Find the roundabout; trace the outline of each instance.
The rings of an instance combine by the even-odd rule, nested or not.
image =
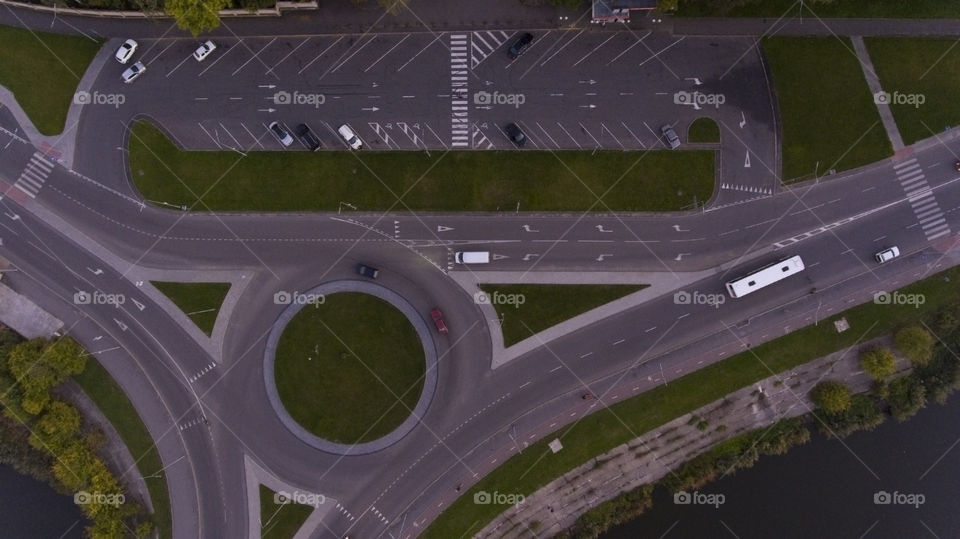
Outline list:
[[[286,428],[308,445],[326,452],[341,455],[361,455],[379,451],[399,441],[415,427],[430,404],[437,382],[437,351],[429,328],[416,308],[398,294],[378,284],[356,280],[342,280],[322,284],[298,296],[312,301],[292,301],[276,320],[268,336],[263,369],[265,385],[271,405]]]

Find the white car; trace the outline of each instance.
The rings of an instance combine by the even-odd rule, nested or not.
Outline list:
[[[338,128],[338,132],[343,139],[345,140],[349,147],[355,150],[358,150],[362,148],[362,142],[356,135],[348,125],[344,124]]]
[[[193,56],[198,62],[202,61],[217,48],[213,41],[209,40],[200,45],[193,54]]]
[[[284,147],[288,147],[292,144],[294,140],[291,134],[282,126],[278,122],[274,121],[269,125],[269,129]]]
[[[879,252],[875,254],[875,260],[879,263],[884,263],[892,260],[900,255],[899,247],[893,246],[889,248]]]
[[[118,49],[115,55],[115,59],[122,64],[126,64],[133,56],[139,44],[134,39],[127,39]]]
[[[122,75],[122,79],[124,83],[131,83],[135,80],[146,71],[146,68],[142,62],[139,61],[134,64],[125,70]]]

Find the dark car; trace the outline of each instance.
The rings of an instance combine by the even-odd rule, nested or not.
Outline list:
[[[443,315],[439,308],[434,308],[430,314],[432,318],[439,333],[444,334],[448,334],[448,329],[443,319]]]
[[[301,141],[309,150],[314,151],[321,147],[321,142],[311,129],[305,124],[300,123],[295,129],[295,132],[297,136]]]
[[[515,59],[525,51],[529,47],[533,40],[533,35],[529,33],[523,33],[513,44],[508,51],[510,58]]]
[[[527,139],[521,128],[514,123],[510,123],[504,127],[504,131],[505,131],[508,137],[513,143],[519,147],[523,147]]]
[[[378,277],[379,270],[376,268],[362,264],[356,264],[356,271],[359,275],[374,279]]]

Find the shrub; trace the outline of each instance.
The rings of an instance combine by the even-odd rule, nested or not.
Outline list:
[[[934,339],[927,330],[922,327],[914,325],[903,328],[897,332],[894,338],[894,342],[897,349],[915,366],[921,366],[926,364],[931,358],[933,349]]]
[[[843,382],[835,381],[824,381],[816,385],[810,392],[810,398],[817,407],[828,414],[838,414],[844,412],[850,407],[852,402],[850,390]]]

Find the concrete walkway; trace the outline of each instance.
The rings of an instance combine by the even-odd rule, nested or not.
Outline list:
[[[895,153],[901,150],[905,147],[889,105],[889,93],[885,93],[874,68],[862,36],[853,36],[851,39],[869,88],[872,95],[888,137]]]

